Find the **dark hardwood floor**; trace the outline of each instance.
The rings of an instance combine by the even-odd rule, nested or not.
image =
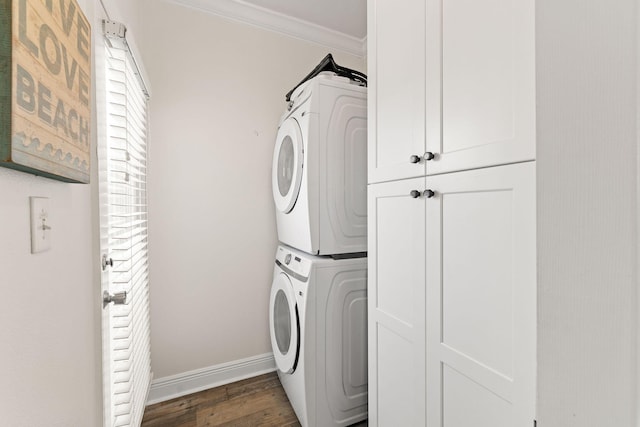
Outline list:
[[[300,426],[293,410],[279,381],[276,373],[270,373],[256,377],[149,406],[146,408],[142,423],[142,427],[197,427],[220,426],[249,427],[262,426],[270,427]],[[366,421],[355,425],[360,427],[367,426]]]

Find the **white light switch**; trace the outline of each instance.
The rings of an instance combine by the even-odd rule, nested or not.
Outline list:
[[[51,232],[52,228],[49,217],[49,199],[42,197],[30,197],[31,227],[31,253],[34,254],[48,250],[51,246]]]

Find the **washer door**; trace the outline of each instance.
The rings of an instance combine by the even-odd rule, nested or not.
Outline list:
[[[274,152],[272,171],[272,186],[274,201],[277,209],[284,213],[289,213],[293,208],[297,199],[302,179],[303,159],[303,151],[302,134],[298,122],[292,117],[286,119],[278,130]]]
[[[299,321],[294,291],[293,286],[288,276],[283,273],[279,273],[274,279],[271,291],[269,312],[271,341],[276,365],[281,372],[289,374],[293,373],[296,367],[298,358],[300,340],[299,333]]]

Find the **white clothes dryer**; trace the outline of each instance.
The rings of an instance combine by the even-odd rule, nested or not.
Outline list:
[[[367,374],[367,295],[366,290],[367,258],[336,259],[314,256],[280,245],[277,251],[270,300],[269,314],[271,342],[280,380],[294,410],[303,427],[347,426],[367,418],[368,387]]]
[[[278,236],[280,242],[311,254],[328,255],[365,252],[367,243],[367,88],[330,73],[322,73],[298,87],[293,93],[287,111],[283,116],[278,129],[274,151],[272,173],[272,188],[275,205]]]

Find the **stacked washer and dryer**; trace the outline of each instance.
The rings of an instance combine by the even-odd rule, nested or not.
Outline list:
[[[274,151],[272,184],[280,245],[277,249],[269,310],[271,342],[280,380],[302,427],[347,426],[367,418],[367,210],[366,194],[367,134],[367,92],[363,84],[331,72],[323,72],[299,85],[291,94],[287,110],[280,121]]]

